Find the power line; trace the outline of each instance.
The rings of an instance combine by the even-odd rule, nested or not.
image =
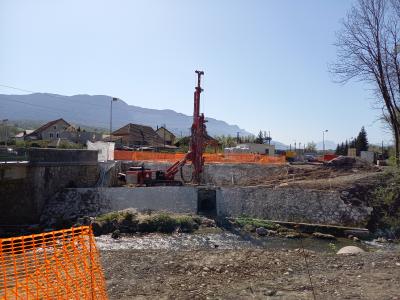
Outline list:
[[[46,109],[51,110],[56,112],[60,112],[60,110],[57,110],[54,108],[49,107],[37,104],[34,104],[26,102],[20,100],[12,99],[5,99],[3,98],[8,96],[1,95],[3,96],[0,99],[1,100],[12,102],[15,102],[32,106]],[[61,112],[66,112],[62,110],[61,110]]]
[[[48,97],[63,101],[70,102],[71,100],[68,96],[58,95],[53,94],[43,93],[38,92],[17,87],[3,84],[0,84],[0,87],[3,87],[20,91],[35,94],[40,94],[46,97]],[[99,107],[104,108],[107,106],[103,105],[90,103],[84,102],[82,102],[78,104],[81,105],[85,105]],[[123,109],[116,107],[114,109],[122,111],[126,111],[126,109]],[[111,98],[113,97],[109,96],[107,96]]]
[[[34,93],[35,93],[35,92],[28,90],[23,89],[15,87],[2,84],[0,84],[0,86],[8,88],[17,90],[25,92]]]
[[[67,111],[53,108],[46,106],[31,103],[15,99],[13,95],[13,99],[4,99],[9,96],[3,95],[0,98],[0,100],[8,101],[10,102],[14,102],[39,108],[48,110],[59,113],[71,113],[74,111]],[[109,123],[96,120],[97,123],[107,125]]]

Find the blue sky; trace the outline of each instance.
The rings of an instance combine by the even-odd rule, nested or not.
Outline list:
[[[322,141],[322,130],[328,129],[327,139],[337,142],[355,136],[364,124],[371,142],[390,141],[391,137],[377,120],[380,112],[373,109],[373,94],[360,83],[352,82],[344,86],[334,83],[327,65],[335,60],[335,33],[340,27],[340,22],[353,2],[349,0],[282,0],[278,1],[260,0],[249,1],[217,0],[192,1],[186,0],[100,1],[2,0],[0,6],[0,83],[34,91],[68,95],[81,94],[103,94],[116,96],[131,104],[148,108],[169,109],[191,115],[196,68],[205,71],[202,109],[206,116],[221,119],[255,133],[259,130],[270,130],[273,138],[285,143]],[[17,93],[11,89],[0,88],[0,93]]]

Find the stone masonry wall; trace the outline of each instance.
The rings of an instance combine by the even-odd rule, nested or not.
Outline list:
[[[216,188],[216,195],[217,215],[223,217],[235,217],[246,215],[251,217],[281,221],[297,222],[360,227],[364,227],[368,221],[372,209],[363,205],[357,206],[347,204],[342,200],[339,192],[308,190],[289,188],[274,189],[258,186],[256,187],[228,187]],[[63,220],[73,220],[86,216],[95,216],[107,212],[129,208],[136,208],[140,210],[150,209],[158,211],[163,210],[180,213],[197,213],[198,198],[197,187],[186,186],[183,187],[111,188],[81,189],[66,189],[58,194],[49,201],[42,217],[42,221],[49,226],[53,226]]]
[[[282,188],[274,189],[263,187],[238,187],[234,188],[222,188],[217,191],[217,211],[218,215],[223,216],[237,217],[243,215],[266,219],[283,221],[313,223],[335,225],[362,227],[367,224],[372,208],[361,205],[355,206],[346,203],[342,200],[339,192],[333,191],[323,191],[288,188]]]
[[[128,208],[135,208],[141,211],[143,210],[168,211],[180,213],[197,213],[197,189],[194,187],[143,187],[141,188],[88,188],[66,189],[56,194],[47,204],[41,217],[41,223],[47,226],[55,226],[64,224],[69,222],[73,222],[79,218],[87,216],[95,216],[113,211],[122,210]]]

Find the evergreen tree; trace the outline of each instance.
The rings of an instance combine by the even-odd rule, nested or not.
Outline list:
[[[338,143],[335,151],[336,156],[337,155],[341,155],[341,149],[339,144]]]
[[[344,143],[342,141],[342,143],[337,145],[337,148],[335,152],[336,155],[344,155],[344,151],[345,151],[344,147]]]
[[[355,147],[357,150],[357,155],[360,155],[361,151],[367,151],[368,149],[368,143],[367,134],[365,129],[363,125],[355,141]]]
[[[261,130],[260,131],[256,139],[255,138],[255,143],[259,144],[263,144],[264,140],[263,138],[263,134]]]

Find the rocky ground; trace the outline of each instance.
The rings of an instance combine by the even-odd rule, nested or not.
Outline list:
[[[313,299],[313,290],[317,299],[400,299],[400,252],[371,252],[347,256],[306,251],[304,254],[301,249],[275,251],[260,249],[244,249],[228,250],[214,249],[210,250],[176,251],[160,250],[101,250],[100,252],[110,299]],[[305,255],[308,263],[308,270],[305,260]],[[311,276],[311,285],[307,269]]]

